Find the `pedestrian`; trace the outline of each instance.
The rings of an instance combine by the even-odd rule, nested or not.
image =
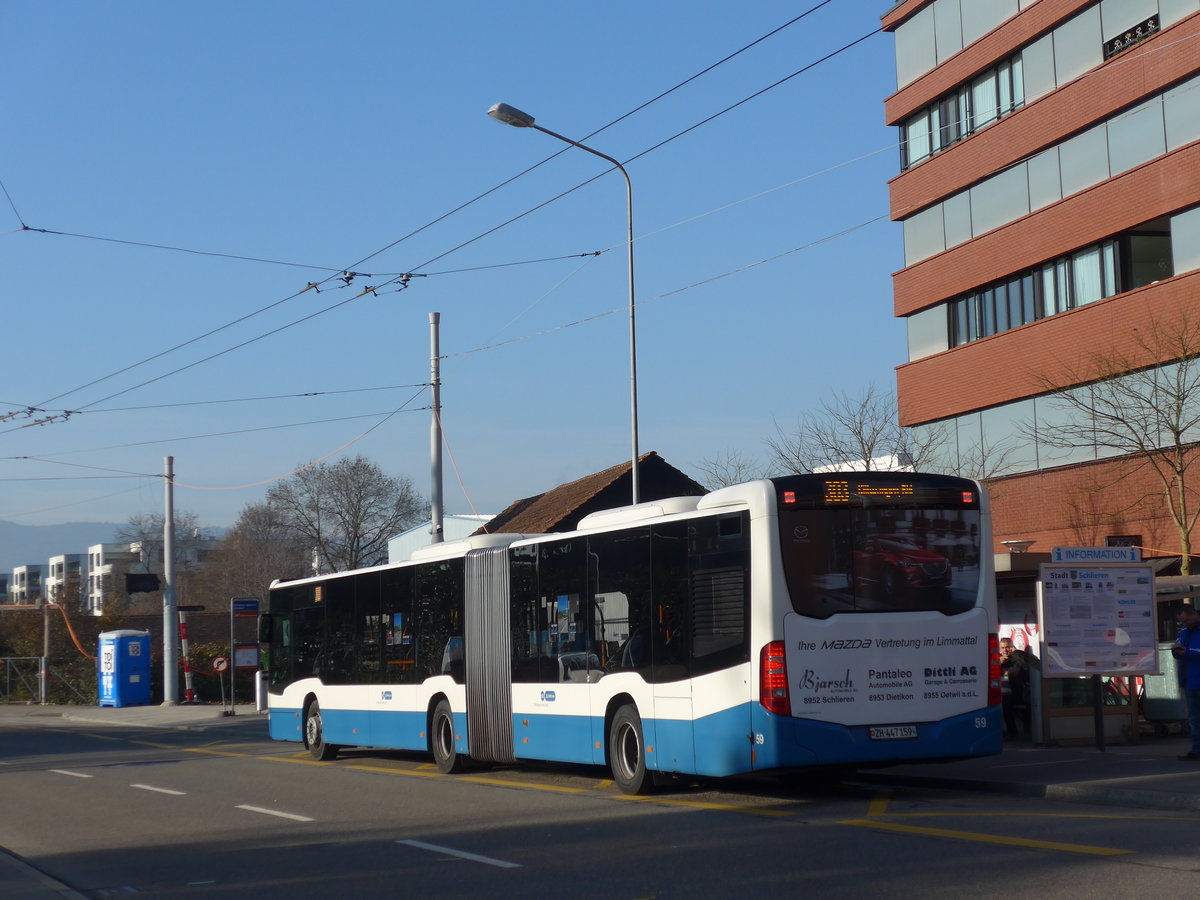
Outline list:
[[[1024,651],[1016,648],[1010,637],[1000,639],[1000,661],[1002,685],[1002,706],[1007,738],[1014,739],[1019,736],[1018,719],[1024,727],[1025,737],[1030,736],[1029,695],[1029,661]]]
[[[1200,760],[1200,613],[1193,605],[1184,605],[1176,616],[1181,631],[1171,652],[1176,661],[1179,684],[1187,702],[1188,722],[1191,737],[1191,751],[1178,757],[1182,760]]]

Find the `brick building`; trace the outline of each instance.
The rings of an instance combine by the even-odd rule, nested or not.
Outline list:
[[[1153,475],[1134,468],[1101,440],[1064,449],[1065,409],[1048,387],[1076,386],[1081,397],[1092,397],[1096,359],[1104,355],[1165,378],[1178,371],[1179,352],[1144,347],[1150,329],[1178,334],[1190,313],[1192,328],[1200,321],[1200,0],[900,0],[882,18],[895,37],[898,91],[885,102],[887,121],[901,130],[901,171],[890,183],[891,216],[904,226],[905,266],[894,275],[894,313],[908,324],[909,360],[896,369],[901,423],[937,439],[939,468],[997,478],[993,483],[995,541],[1030,539],[1038,551],[1062,544],[1134,543],[1173,554],[1180,544]],[[1184,440],[1200,441],[1200,428]]]

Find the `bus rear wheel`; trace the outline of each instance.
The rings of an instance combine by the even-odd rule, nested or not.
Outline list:
[[[465,757],[457,753],[453,714],[449,701],[442,699],[435,708],[431,719],[430,740],[431,748],[437,769],[444,774],[452,774],[463,771],[465,767]]]
[[[304,722],[304,743],[310,755],[315,759],[322,761],[329,761],[335,758],[340,748],[338,745],[328,743],[324,740],[322,715],[318,702],[314,700],[305,711]]]
[[[609,761],[613,780],[622,792],[633,795],[650,793],[655,785],[652,773],[647,771],[641,718],[634,705],[626,705],[619,708],[613,718],[609,734]]]

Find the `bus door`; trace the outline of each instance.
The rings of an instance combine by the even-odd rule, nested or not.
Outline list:
[[[495,547],[469,551],[465,559],[466,601],[464,615],[468,753],[473,759],[491,762],[514,762],[510,613],[510,585],[507,547]]]

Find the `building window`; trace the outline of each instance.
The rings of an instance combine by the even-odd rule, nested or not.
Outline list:
[[[1099,300],[1140,285],[1134,283],[1120,284],[1118,277],[1118,246],[1122,247],[1120,257],[1125,260],[1128,245],[1132,255],[1135,236],[1147,271],[1152,256],[1156,267],[1161,261],[1164,241],[1169,261],[1170,239],[1168,234],[1151,247],[1144,242],[1161,237],[1149,231],[1124,236],[1119,240],[1109,240],[983,288],[949,304],[948,339],[950,346],[958,346]],[[1122,264],[1121,271],[1129,271],[1128,265]]]
[[[912,116],[901,127],[901,168],[906,169],[942,151],[1018,108],[1025,102],[1021,60],[1019,55],[1003,62],[974,79],[970,84],[944,96]]]

